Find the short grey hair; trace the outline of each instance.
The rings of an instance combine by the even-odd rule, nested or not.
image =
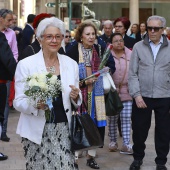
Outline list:
[[[36,34],[37,38],[42,39],[42,35],[43,35],[45,30],[50,26],[52,26],[58,28],[61,32],[62,35],[65,36],[65,27],[64,22],[59,19],[55,17],[50,17],[52,18],[46,18],[42,20],[39,24],[37,28]]]
[[[1,17],[5,18],[7,15],[8,14],[13,14],[13,11],[6,9],[0,9],[0,17]]]
[[[105,22],[104,20],[103,26],[107,25],[111,25],[113,28],[113,22],[110,20],[106,20]]]
[[[152,20],[157,20],[161,21],[163,29],[164,28],[166,27],[166,19],[164,17],[155,15],[154,16],[150,16],[147,21],[147,26],[148,24],[148,22]]]

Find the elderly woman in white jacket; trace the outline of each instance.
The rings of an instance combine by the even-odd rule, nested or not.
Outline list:
[[[70,141],[69,134],[71,119],[71,107],[72,103],[77,108],[81,103],[81,93],[79,89],[79,76],[77,63],[70,58],[65,55],[62,55],[58,53],[65,33],[64,24],[62,21],[56,18],[52,17],[53,18],[47,18],[41,21],[37,29],[36,35],[41,45],[42,49],[38,53],[23,60],[19,62],[16,70],[15,77],[15,88],[16,92],[15,96],[14,105],[15,109],[21,112],[21,113],[17,128],[17,132],[22,138],[22,142],[24,146],[25,155],[26,159],[26,169],[28,170],[32,169],[41,170],[53,169],[61,170],[65,169],[69,170],[73,170],[78,168],[74,161],[74,156],[70,150]],[[55,116],[53,120],[47,121],[45,117],[45,112],[46,106],[43,102],[39,101],[37,106],[33,105],[28,101],[28,96],[24,95],[25,87],[25,83],[22,81],[29,76],[34,74],[38,74],[44,72],[49,72],[54,75],[58,77],[61,81],[62,86],[62,90],[57,98],[53,99],[52,104]]]

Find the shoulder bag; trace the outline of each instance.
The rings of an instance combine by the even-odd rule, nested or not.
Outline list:
[[[118,93],[116,89],[116,87],[112,89],[115,89],[113,90],[115,91],[111,90],[105,95],[105,101],[106,115],[109,116],[113,116],[117,115],[122,111],[123,107],[123,105]],[[120,91],[126,74],[127,68],[127,59],[125,59],[126,61],[126,67],[122,80],[119,84],[119,93]]]
[[[72,117],[71,120],[71,149],[72,151],[85,150],[93,149],[97,148],[101,146],[103,146],[103,142],[100,135],[97,127],[96,126],[88,113],[86,114],[80,114],[76,111],[73,111]]]

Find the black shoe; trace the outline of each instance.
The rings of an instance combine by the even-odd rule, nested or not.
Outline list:
[[[2,133],[1,136],[1,140],[7,142],[11,141],[10,140],[10,138],[5,134],[7,133]]]
[[[0,153],[0,161],[6,160],[8,157],[9,156],[3,155],[5,154]]]
[[[161,165],[157,164],[156,169],[157,170],[167,170],[166,166],[165,165]]]
[[[140,170],[140,166],[144,163],[143,162],[142,160],[134,160],[130,166],[129,170]]]
[[[86,165],[94,169],[99,169],[99,166],[94,159],[95,158],[91,158],[87,160],[87,164]]]

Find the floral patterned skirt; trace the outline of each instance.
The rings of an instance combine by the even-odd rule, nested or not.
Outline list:
[[[70,150],[70,144],[69,132],[68,123],[63,122],[55,124],[51,123],[46,123],[43,134],[41,145],[39,145],[25,138],[22,139],[22,144],[23,142],[24,147],[26,162],[26,169],[29,170],[76,170],[79,168],[75,166],[75,161],[73,153]]]

